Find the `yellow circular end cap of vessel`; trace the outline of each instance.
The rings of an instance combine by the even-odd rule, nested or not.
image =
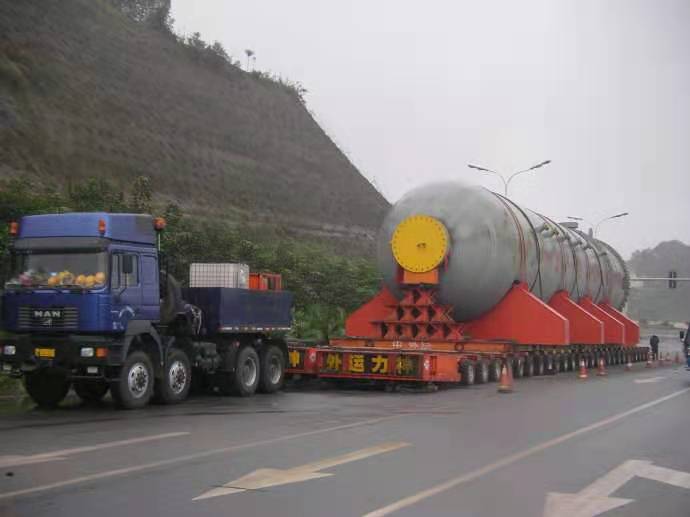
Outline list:
[[[408,271],[416,273],[423,273],[433,270],[444,260],[449,248],[449,237],[446,227],[436,218],[426,215],[413,215],[400,222],[393,233],[391,244],[393,254],[399,265]]]

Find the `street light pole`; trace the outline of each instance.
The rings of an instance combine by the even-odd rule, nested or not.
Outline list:
[[[630,213],[626,212],[623,212],[618,214],[607,217],[603,219],[598,222],[594,229],[594,235],[596,238],[600,225],[604,222],[610,220],[627,216]]]
[[[584,218],[572,216],[567,216],[567,218],[576,221],[580,221],[588,223],[593,230],[593,236],[596,237],[599,228],[601,224],[609,220],[610,220],[627,216],[630,213],[626,212],[621,213],[617,214],[601,219],[598,223],[594,224]]]
[[[504,175],[496,171],[472,164],[467,164],[468,168],[474,169],[483,172],[494,174],[498,176],[502,181],[504,185],[504,196],[508,198],[508,192],[510,183],[515,177],[519,175],[539,168],[549,164],[552,160],[546,160],[526,169],[516,172],[509,176],[507,181]]]

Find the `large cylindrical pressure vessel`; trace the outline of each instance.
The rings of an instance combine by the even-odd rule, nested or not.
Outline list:
[[[385,282],[393,292],[400,294],[401,265],[394,254],[394,234],[404,221],[416,220],[413,216],[421,215],[436,219],[445,227],[444,235],[439,235],[439,239],[447,239],[447,255],[440,269],[438,301],[453,306],[453,315],[456,321],[469,321],[489,312],[503,297],[515,282],[525,282],[533,294],[547,303],[558,290],[566,290],[575,301],[589,296],[595,303],[606,301],[620,311],[626,302],[629,282],[626,266],[619,254],[609,245],[575,229],[560,225],[546,217],[519,206],[507,198],[482,187],[449,181],[429,184],[412,190],[395,203],[385,218],[378,236],[378,263]],[[420,237],[419,247],[426,247],[425,239]]]

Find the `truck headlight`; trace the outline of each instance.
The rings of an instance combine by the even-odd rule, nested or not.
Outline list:
[[[4,355],[15,355],[16,353],[16,346],[14,345],[6,345],[3,347],[3,351]]]
[[[81,357],[86,358],[90,358],[94,357],[95,353],[93,347],[82,347],[80,353]]]

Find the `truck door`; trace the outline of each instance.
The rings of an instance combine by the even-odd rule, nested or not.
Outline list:
[[[160,321],[160,305],[159,276],[158,265],[156,257],[151,255],[141,255],[142,273],[141,277],[142,289],[142,317],[148,320],[155,321]]]
[[[127,326],[127,322],[131,319],[143,319],[142,308],[142,287],[140,281],[140,265],[139,256],[134,253],[121,252],[112,255],[111,285],[113,296],[113,324],[114,330],[124,330]]]

